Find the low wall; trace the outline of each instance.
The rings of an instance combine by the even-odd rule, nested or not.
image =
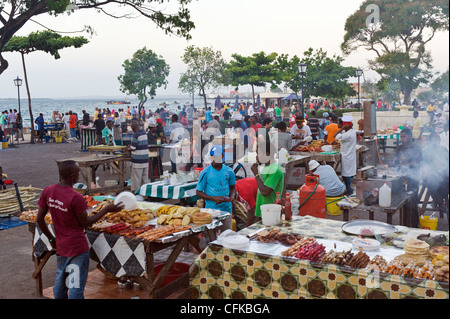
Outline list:
[[[412,126],[414,122],[413,111],[402,110],[400,111],[377,111],[376,113],[377,121],[376,125],[378,131],[384,130],[391,129],[395,126],[403,126],[410,122]],[[353,116],[353,124],[355,128],[358,128],[358,121],[364,116],[364,112],[350,112],[344,114]],[[424,124],[429,123],[429,116],[426,111],[420,111],[418,116],[422,118]]]

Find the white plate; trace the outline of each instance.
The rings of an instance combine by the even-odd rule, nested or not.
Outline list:
[[[115,198],[114,203],[116,205],[120,203],[123,203],[124,205],[124,209],[127,210],[133,210],[137,208],[138,207],[138,203],[136,198],[135,195],[130,192],[122,192]]]
[[[249,242],[249,238],[246,237],[241,235],[230,235],[222,239],[222,243],[224,247],[231,248],[239,249],[240,248],[244,248],[248,246],[250,241]]]
[[[202,212],[206,212],[211,214],[213,218],[218,217],[220,216],[221,212],[220,210],[211,209],[201,208],[200,211]]]

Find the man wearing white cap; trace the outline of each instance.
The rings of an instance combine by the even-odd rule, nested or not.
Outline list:
[[[319,183],[325,188],[327,197],[338,197],[346,194],[346,187],[344,183],[342,183],[334,170],[331,166],[327,165],[321,165],[315,160],[311,160],[308,165],[309,165],[309,169],[310,173],[319,176]]]
[[[356,133],[353,129],[352,117],[346,115],[341,120],[338,125],[340,129],[336,132],[335,139],[340,142],[341,162],[341,176],[343,177],[346,187],[348,196],[353,195],[352,181],[352,177],[356,175],[357,166],[356,151],[356,141],[357,143]]]

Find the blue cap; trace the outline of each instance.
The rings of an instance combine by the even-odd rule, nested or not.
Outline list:
[[[222,161],[224,161],[225,156],[223,148],[220,146],[216,145],[212,147],[210,151],[210,156],[222,156]]]
[[[328,112],[324,112],[326,113],[323,113],[323,117],[329,117],[329,113]]]

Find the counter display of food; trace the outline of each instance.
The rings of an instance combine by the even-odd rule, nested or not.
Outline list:
[[[189,243],[197,250],[201,250],[199,246],[199,233],[206,232],[213,238],[213,233],[222,225],[222,221],[230,216],[229,213],[217,211],[210,213],[199,208],[189,208],[173,205],[167,205],[159,203],[139,202],[138,208],[130,211],[123,210],[119,212],[106,214],[103,218],[86,230],[86,235],[90,248],[90,258],[96,262],[100,268],[112,277],[126,276],[138,282],[151,298],[156,297],[164,279],[184,247]],[[55,252],[52,248],[47,237],[43,234],[36,223],[37,211],[26,211],[21,214],[21,219],[29,223],[29,228],[33,238],[33,251],[32,255],[35,266],[33,277],[36,281],[38,295],[42,296],[41,272],[46,263]],[[161,270],[155,275],[154,253],[170,247],[171,252]],[[86,202],[94,208],[88,214],[95,214],[105,205],[111,203],[112,198],[101,201],[94,201],[91,196],[86,196]],[[50,231],[54,234],[51,216],[47,214],[46,219]],[[201,217],[211,215],[209,219],[196,217]],[[163,223],[161,216],[165,217]]]
[[[448,275],[448,245],[446,251],[447,256],[444,261],[438,260],[436,256],[420,261],[413,256],[411,260],[404,257],[420,251],[412,251],[406,244],[421,234],[428,233],[438,235],[444,232],[430,231],[396,226],[397,232],[377,250],[360,251],[352,242],[358,237],[342,231],[343,222],[316,218],[309,216],[295,216],[290,223],[275,227],[265,227],[259,223],[242,230],[238,234],[253,238],[247,247],[233,248],[228,247],[218,239],[210,244],[195,261],[190,272],[190,297],[194,299],[236,299],[241,298],[248,299],[265,298],[294,299],[302,298],[313,299],[396,299],[412,298],[449,299]],[[448,282],[436,280],[443,271]],[[438,263],[443,263],[443,268],[438,268]]]

